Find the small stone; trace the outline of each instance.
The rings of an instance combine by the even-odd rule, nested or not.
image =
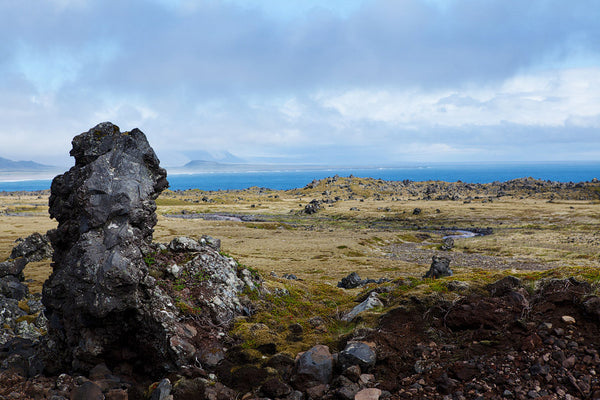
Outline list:
[[[104,400],[104,396],[99,386],[94,383],[90,381],[86,381],[82,385],[75,388],[72,390],[70,398],[72,400]]]
[[[573,367],[574,366],[576,361],[576,357],[573,355],[564,360],[562,363],[563,368],[569,369]]]
[[[323,398],[326,392],[329,388],[329,385],[325,384],[321,384],[309,388],[305,391],[309,397],[309,398],[318,399]]]
[[[150,400],[168,400],[172,399],[171,393],[172,387],[171,383],[169,379],[165,378],[166,379],[161,380],[150,396]]]
[[[382,393],[380,389],[374,388],[368,388],[360,391],[355,395],[354,399],[357,400],[379,400],[381,393]]]
[[[561,318],[562,321],[567,324],[575,324],[576,322],[575,318],[571,316],[565,315],[564,314]]]
[[[361,374],[361,370],[359,366],[357,365],[352,365],[344,370],[343,375],[349,379],[353,382],[357,382],[359,379]]]
[[[362,385],[367,385],[370,383],[375,381],[375,378],[373,374],[361,374],[360,378],[359,379],[359,383]]]

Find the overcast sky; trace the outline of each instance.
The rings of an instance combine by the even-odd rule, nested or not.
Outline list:
[[[68,166],[72,137],[104,121],[112,121],[124,131],[137,127],[145,132],[164,166],[182,165],[205,150],[217,156],[226,150],[248,161],[276,161],[298,163],[387,165],[406,162],[476,161],[600,160],[600,7],[597,0],[326,0],[47,0],[25,1],[0,0],[0,157]]]

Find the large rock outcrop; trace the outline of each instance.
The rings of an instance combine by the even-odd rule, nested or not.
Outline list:
[[[75,166],[52,181],[49,205],[50,216],[58,221],[58,227],[48,233],[54,249],[52,274],[43,287],[43,300],[49,322],[48,346],[52,352],[47,368],[67,368],[86,371],[101,361],[112,363],[126,361],[155,370],[168,369],[183,363],[191,356],[185,349],[192,349],[181,337],[175,338],[178,327],[174,318],[177,312],[171,298],[155,285],[155,279],[150,276],[143,255],[152,240],[153,227],[157,223],[155,198],[167,187],[166,171],[159,166],[159,161],[143,133],[137,129],[122,133],[116,125],[105,122],[73,138],[71,154],[75,159]]]

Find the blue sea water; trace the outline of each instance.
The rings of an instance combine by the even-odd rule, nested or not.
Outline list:
[[[219,190],[242,189],[254,186],[283,190],[303,187],[315,179],[320,179],[336,175],[343,176],[369,177],[386,180],[399,181],[407,179],[414,181],[439,180],[452,182],[459,181],[474,183],[487,183],[526,177],[563,182],[572,182],[589,181],[595,178],[600,179],[600,162],[568,162],[563,163],[493,163],[433,164],[402,167],[378,168],[334,168],[318,170],[281,171],[265,172],[207,173],[184,175],[169,175],[170,189],[175,190],[197,189],[206,190]],[[0,181],[0,191],[25,191],[49,189],[51,180],[34,180],[11,182]]]

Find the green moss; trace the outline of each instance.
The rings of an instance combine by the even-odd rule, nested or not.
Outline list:
[[[339,313],[351,309],[354,305],[354,296],[340,289],[324,283],[312,284],[306,284],[302,282],[291,282],[287,283],[273,282],[279,290],[284,289],[290,294],[284,295],[278,295],[278,290],[271,288],[269,293],[252,293],[250,297],[253,301],[257,310],[255,314],[248,320],[236,324],[234,331],[244,342],[244,348],[256,348],[261,347],[255,336],[248,333],[246,324],[264,324],[269,330],[270,340],[276,340],[272,337],[273,332],[277,334],[278,351],[288,351],[293,354],[308,348],[315,343],[320,343],[336,345],[340,334],[353,329],[357,324],[343,322],[339,320]],[[289,334],[288,326],[295,323],[300,324],[304,330],[303,339],[298,342],[291,342],[286,339]],[[314,326],[313,317],[318,317],[324,322],[318,328]]]

